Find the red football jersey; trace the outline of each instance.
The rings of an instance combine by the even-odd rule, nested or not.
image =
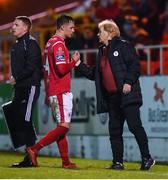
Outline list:
[[[47,42],[47,43],[45,48],[43,61],[44,73],[44,78],[46,94],[47,96],[51,96],[66,92],[70,92],[71,87],[70,76],[70,70],[68,70],[68,71],[65,75],[61,76],[60,77],[59,68],[60,65],[65,65],[62,67],[66,67],[67,64],[67,66],[70,64],[69,55],[68,49],[66,48],[64,39],[62,37],[55,35]],[[76,64],[74,63],[72,67],[70,69]]]

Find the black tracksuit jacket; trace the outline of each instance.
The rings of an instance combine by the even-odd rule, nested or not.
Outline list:
[[[40,82],[42,77],[42,67],[41,50],[38,44],[34,38],[28,33],[27,33],[22,36],[22,37],[17,39],[15,44],[12,46],[11,51],[11,72],[16,81],[15,87],[30,86],[40,86]]]

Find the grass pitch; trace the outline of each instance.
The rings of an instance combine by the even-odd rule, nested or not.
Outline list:
[[[122,171],[111,170],[107,170],[104,168],[112,163],[110,161],[102,160],[95,160],[85,159],[71,158],[71,160],[79,165],[81,169],[75,170],[61,169],[61,162],[60,158],[40,156],[38,157],[39,167],[33,168],[32,167],[28,168],[14,168],[10,167],[13,162],[21,161],[23,158],[23,154],[6,152],[0,152],[0,178],[3,179],[168,179],[168,164],[161,165],[156,163],[156,164],[151,170],[147,171],[139,171],[140,163],[130,163],[128,162],[124,163],[126,169]]]

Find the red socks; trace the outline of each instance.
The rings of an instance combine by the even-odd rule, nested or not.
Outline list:
[[[68,149],[68,144],[67,140],[66,135],[64,137],[57,141],[57,144],[59,149],[60,155],[62,159],[62,164],[65,165],[69,165],[70,161],[69,162]]]
[[[65,127],[61,126],[57,126],[56,128],[50,131],[37,143],[33,146],[32,145],[31,149],[37,152],[42,148],[45,146],[46,146],[56,141],[58,141],[63,138],[64,140],[64,137],[68,131],[69,129]]]
[[[37,153],[39,150],[45,146],[46,146],[56,141],[57,143],[61,158],[62,158],[62,164],[64,165],[68,165],[70,163],[68,153],[68,144],[67,140],[66,135],[69,129],[65,127],[61,126],[57,126],[56,128],[50,131],[37,143],[33,146],[30,148]]]

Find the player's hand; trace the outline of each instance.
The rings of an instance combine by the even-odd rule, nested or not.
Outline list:
[[[17,84],[16,83],[15,79],[12,75],[9,81],[9,84],[13,85]]]
[[[128,94],[131,90],[131,85],[129,84],[124,84],[123,87],[123,92],[124,94]]]
[[[78,67],[80,65],[81,61],[82,60],[80,60],[76,62],[75,66]]]
[[[75,51],[72,56],[72,59],[76,62],[78,62],[80,59],[80,55],[79,51]]]

